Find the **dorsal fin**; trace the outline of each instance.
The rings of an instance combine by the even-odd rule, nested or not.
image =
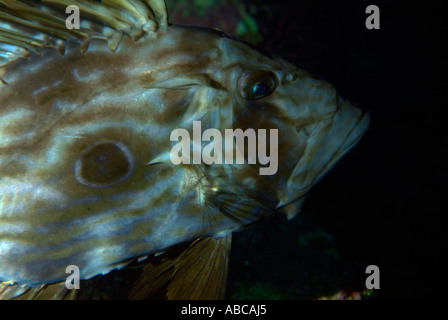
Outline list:
[[[107,39],[109,48],[113,51],[118,47],[123,33],[136,40],[146,32],[151,32],[165,29],[168,24],[166,8],[164,0],[37,0],[0,0],[0,66],[21,57],[26,57],[30,51],[39,52],[47,48],[57,49],[60,53],[64,53],[66,40],[78,40],[82,43],[81,50],[86,51],[89,39]],[[78,7],[80,12],[80,29],[67,29],[66,20],[70,14],[65,13],[68,5],[74,5]]]

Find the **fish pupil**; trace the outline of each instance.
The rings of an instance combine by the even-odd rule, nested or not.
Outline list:
[[[253,86],[252,91],[254,94],[258,96],[266,94],[267,90],[268,92],[268,87],[265,83],[261,82],[262,83],[258,83]]]

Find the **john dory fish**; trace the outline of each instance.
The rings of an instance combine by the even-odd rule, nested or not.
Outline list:
[[[81,278],[86,279],[124,266],[135,259],[159,254],[178,244],[188,243],[176,257],[166,256],[160,264],[151,264],[150,258],[138,286],[139,292],[154,290],[169,282],[165,295],[169,298],[221,298],[224,293],[227,266],[232,232],[281,210],[294,218],[308,190],[361,138],[368,125],[368,116],[342,98],[330,84],[316,79],[280,58],[258,51],[250,45],[215,30],[169,24],[164,2],[160,0],[76,0],[0,0],[0,298],[62,298],[68,294],[64,284],[67,265],[78,265]],[[242,164],[172,164],[169,153],[175,143],[169,139],[174,129],[185,128],[191,133],[194,121],[201,121],[202,129],[214,128],[222,132],[228,129],[278,130],[278,169],[273,175],[259,175],[261,164],[247,161]],[[65,7],[76,4],[80,10],[80,29],[66,29]]]

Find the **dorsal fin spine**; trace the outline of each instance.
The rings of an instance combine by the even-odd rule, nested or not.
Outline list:
[[[165,29],[168,25],[166,8],[164,0],[103,0],[99,2],[88,0],[43,0],[34,2],[21,0],[0,0],[0,49],[3,53],[0,57],[0,67],[16,59],[25,57],[29,51],[39,52],[43,49],[52,48],[63,54],[65,50],[65,45],[61,43],[67,40],[79,40],[81,52],[86,52],[90,39],[103,39],[108,41],[108,47],[112,52],[117,49],[123,36],[128,34],[135,42],[146,33]],[[81,23],[79,29],[67,29],[65,20],[68,16],[65,12],[65,8],[69,5],[76,5],[80,10]],[[4,54],[7,50],[10,54]]]

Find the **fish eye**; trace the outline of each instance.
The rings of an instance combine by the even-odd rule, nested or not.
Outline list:
[[[274,72],[263,70],[257,70],[255,71],[245,72],[240,78],[238,83],[238,87],[240,95],[244,98],[248,100],[257,100],[265,97],[271,94],[276,88],[278,84],[278,80]]]

